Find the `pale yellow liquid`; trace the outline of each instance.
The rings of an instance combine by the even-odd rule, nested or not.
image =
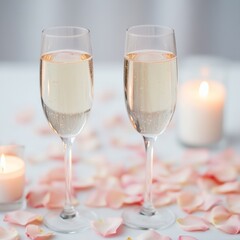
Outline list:
[[[91,108],[93,95],[93,74],[92,57],[88,54],[80,52],[70,51],[59,51],[43,55],[41,58],[40,78],[41,82],[41,94],[43,109],[48,120],[53,129],[62,137],[72,137],[78,134],[86,123],[87,116]]]
[[[124,67],[125,68],[124,75],[125,99],[128,112],[131,121],[135,129],[143,135],[151,135],[156,136],[162,133],[168,125],[174,112],[175,108],[177,93],[177,69],[176,56],[172,53],[156,51],[144,51],[140,52],[136,52],[126,55]]]

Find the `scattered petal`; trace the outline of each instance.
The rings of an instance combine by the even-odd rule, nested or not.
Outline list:
[[[229,210],[234,213],[240,214],[240,194],[230,194],[232,195],[228,195],[226,198],[226,200],[228,207]]]
[[[178,240],[198,240],[196,238],[189,236],[179,236]]]
[[[233,215],[231,216],[225,221],[220,224],[215,224],[214,226],[218,229],[226,233],[231,234],[236,234],[240,233],[240,216],[238,215]]]
[[[97,189],[89,195],[85,203],[87,206],[92,207],[105,207],[107,205],[106,198],[107,192],[105,190],[99,189]]]
[[[15,224],[23,226],[25,226],[30,223],[37,222],[41,222],[43,218],[42,217],[42,216],[36,214],[28,211],[19,210],[17,211],[10,212],[6,214],[5,213],[4,220],[5,221],[9,223]]]
[[[204,203],[203,201],[203,204],[200,206],[199,206],[198,210],[203,211],[208,211],[214,207],[215,206],[222,202],[222,199],[218,196],[213,195],[211,194],[203,193],[202,195]]]
[[[153,230],[149,230],[145,232],[137,237],[136,240],[154,240],[152,239],[157,240],[171,240],[171,238],[167,236],[163,236],[159,234],[159,233]]]
[[[205,174],[203,175],[209,177],[210,177],[216,180],[220,183],[228,182],[236,180],[238,176],[238,172],[235,166],[228,164],[230,163],[225,162],[221,164],[219,164],[213,163],[209,168]]]
[[[212,192],[212,191],[215,187],[219,185],[215,179],[205,176],[203,177],[201,177],[197,179],[197,183],[199,188],[204,192]]]
[[[15,230],[17,229],[11,228],[6,229],[1,227],[0,228],[0,239],[3,240],[17,240],[19,239],[19,235],[17,231]]]
[[[179,195],[177,199],[177,202],[180,208],[184,210],[185,212],[190,213],[191,213],[198,210],[201,205],[203,204],[203,200],[202,196],[193,192],[187,191],[182,191]]]
[[[95,185],[95,181],[94,178],[90,177],[92,178],[84,178],[76,180],[73,180],[72,185],[73,189],[77,191],[84,189],[90,188],[94,186]]]
[[[34,115],[34,109],[31,107],[24,109],[17,113],[16,116],[16,122],[20,124],[28,124],[33,121]]]
[[[177,221],[178,224],[183,230],[188,231],[205,231],[209,229],[209,225],[207,223],[203,218],[195,216],[189,215],[183,218],[178,218]]]
[[[99,234],[105,237],[110,236],[116,234],[118,229],[121,225],[123,221],[122,218],[106,218],[104,219],[100,219],[92,221],[91,224],[92,228]]]
[[[177,194],[173,192],[167,192],[159,194],[153,196],[153,198],[154,206],[159,207],[165,206],[175,203],[177,198]]]
[[[35,240],[45,240],[49,239],[54,236],[54,234],[50,232],[46,232],[41,228],[38,226],[33,224],[29,224],[28,226],[27,224],[26,230],[26,234],[30,239]]]
[[[240,193],[240,182],[236,181],[232,182],[228,182],[220,185],[213,188],[212,191],[217,194],[221,194],[236,193]]]
[[[123,203],[124,203],[125,195],[121,190],[115,189],[117,190],[111,189],[113,190],[108,191],[106,195],[106,202],[108,207],[116,209],[122,207]]]
[[[37,187],[32,188],[28,193],[26,196],[27,202],[29,206],[35,208],[39,208],[44,206],[45,197],[49,189],[49,186],[41,184]]]
[[[213,208],[210,213],[210,217],[209,221],[214,225],[221,223],[227,220],[231,215],[231,213],[223,206],[217,206]]]

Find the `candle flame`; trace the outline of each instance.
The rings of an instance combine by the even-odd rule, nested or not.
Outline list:
[[[207,97],[209,90],[209,85],[207,81],[202,81],[199,88],[199,93],[200,97],[204,97],[203,98]]]
[[[6,155],[2,154],[0,160],[0,167],[2,172],[4,172],[6,167],[6,161],[5,156]]]

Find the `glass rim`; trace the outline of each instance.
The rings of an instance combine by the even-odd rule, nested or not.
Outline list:
[[[136,25],[130,26],[130,27],[126,29],[126,33],[131,36],[136,37],[144,37],[148,38],[161,37],[174,34],[174,29],[170,27],[162,25],[147,24],[143,25],[145,24],[141,25]],[[155,34],[150,34],[136,33],[130,31],[138,28],[150,28],[163,29],[168,30],[167,32]]]
[[[90,33],[90,30],[88,28],[76,26],[54,26],[52,27],[48,27],[43,29],[42,31],[42,35],[45,36],[50,37],[67,38],[80,37]],[[56,30],[62,30],[60,29],[64,30],[71,29],[79,30],[79,32],[77,33],[73,33],[68,35],[66,34],[55,34],[50,32]]]

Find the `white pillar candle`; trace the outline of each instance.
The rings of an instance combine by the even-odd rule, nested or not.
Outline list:
[[[24,161],[20,158],[15,156],[6,155],[2,154],[0,157],[0,203],[9,203],[14,202],[21,199],[23,195],[25,182],[25,165]]]
[[[225,94],[225,90],[224,86],[220,83],[215,81],[210,80],[208,81],[197,80],[193,81],[189,81],[185,83],[181,86],[179,94],[178,107],[178,136],[181,142],[187,145],[196,147],[212,145],[216,143],[221,139],[223,131],[223,115]]]

